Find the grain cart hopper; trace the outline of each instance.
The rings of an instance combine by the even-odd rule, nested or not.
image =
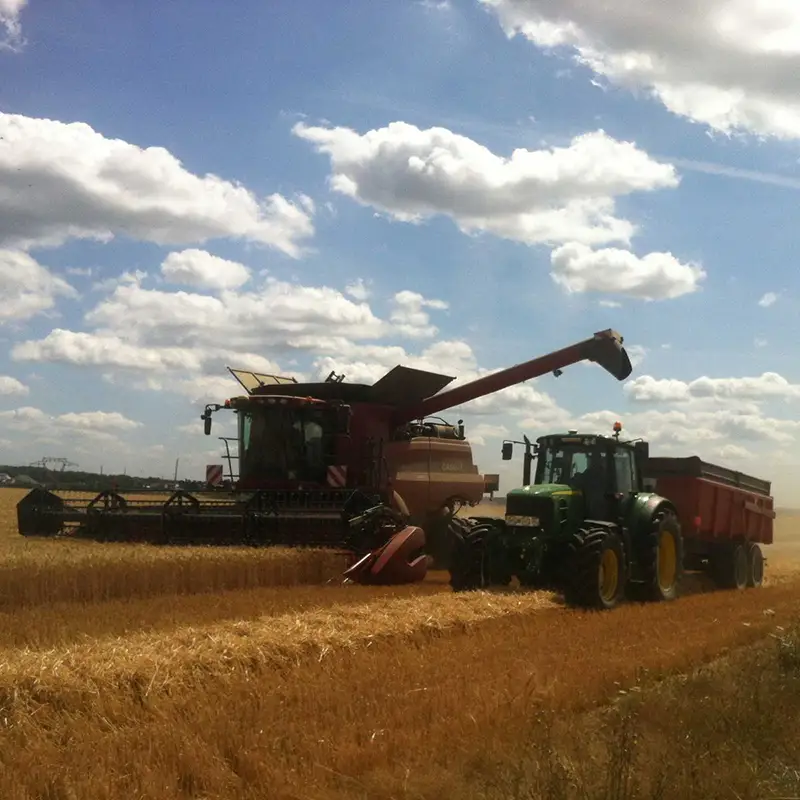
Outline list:
[[[117,493],[104,491],[87,504],[34,489],[18,505],[19,532],[24,535],[71,533],[98,538],[168,542],[246,543],[339,548],[350,554],[355,562],[345,575],[361,582],[396,583],[423,579],[429,565],[447,567],[449,539],[466,525],[454,514],[463,504],[476,505],[484,494],[484,479],[475,466],[461,420],[456,427],[432,415],[584,360],[596,362],[620,381],[628,377],[632,368],[620,335],[609,329],[571,346],[443,391],[454,378],[398,365],[373,385],[349,384],[332,372],[324,382],[308,383],[230,369],[248,394],[207,406],[202,417],[207,435],[211,432],[213,412],[232,409],[237,415],[238,472],[232,493],[191,494],[177,490],[164,502],[126,499]]]
[[[684,568],[707,571],[720,587],[760,586],[763,576],[763,558],[760,545],[771,543],[774,512],[769,482],[704,462],[697,458],[650,458],[647,441],[620,441],[621,423],[615,423],[613,436],[569,432],[539,437],[535,443],[525,438],[525,484],[507,494],[504,519],[472,518],[469,529],[457,532],[451,567],[451,584],[454,590],[478,589],[494,584],[509,585],[515,576],[522,585],[563,590],[568,603],[586,607],[613,608],[626,593],[632,598],[658,601],[676,598]],[[503,459],[512,457],[513,442],[503,443]],[[530,464],[537,461],[534,479],[530,481]]]

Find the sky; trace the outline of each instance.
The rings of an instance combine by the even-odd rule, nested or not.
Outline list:
[[[459,383],[574,343],[608,327],[621,332],[635,365],[631,377],[620,383],[592,364],[579,364],[446,412],[451,422],[463,417],[481,472],[500,472],[502,493],[521,481],[521,460],[500,461],[501,441],[573,428],[607,433],[618,419],[628,436],[648,438],[653,455],[694,455],[771,480],[778,503],[791,506],[800,480],[800,325],[797,258],[800,163],[800,6],[793,0],[605,0],[409,0],[399,3],[358,0],[240,0],[235,5],[201,0],[71,0],[0,0],[0,463],[26,464],[46,456],[67,457],[84,469],[162,475],[202,478],[205,463],[220,462],[217,436],[233,433],[232,420],[217,415],[214,436],[202,436],[202,406],[240,393],[226,366],[319,380],[335,369],[350,381],[371,383],[397,364],[443,372]]]

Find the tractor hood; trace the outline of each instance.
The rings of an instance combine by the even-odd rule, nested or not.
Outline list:
[[[520,499],[535,497],[570,496],[580,494],[581,491],[565,484],[536,484],[511,490],[507,495],[508,498],[514,497]]]
[[[506,522],[510,517],[533,516],[542,521],[551,519],[555,509],[554,503],[566,503],[570,508],[581,496],[581,492],[563,483],[540,483],[511,490],[506,496]]]

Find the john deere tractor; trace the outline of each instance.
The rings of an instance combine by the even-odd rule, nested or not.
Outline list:
[[[643,489],[643,470],[650,452],[647,441],[620,441],[621,425],[616,422],[613,436],[577,433],[550,434],[531,442],[503,442],[503,460],[511,459],[514,444],[525,444],[524,485],[507,494],[504,518],[472,517],[455,536],[450,584],[456,592],[510,584],[515,577],[522,586],[562,590],[569,605],[610,610],[625,596],[641,600],[664,601],[676,598],[683,569],[683,541],[676,510],[670,500]],[[537,460],[534,481],[530,479],[532,461]]]

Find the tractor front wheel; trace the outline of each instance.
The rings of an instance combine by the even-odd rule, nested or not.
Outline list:
[[[621,537],[616,531],[605,528],[588,528],[578,532],[573,539],[569,561],[569,573],[566,580],[565,597],[568,604],[582,607],[607,610],[615,607],[621,600],[626,582],[627,570],[624,548]]]
[[[494,525],[490,523],[480,523],[476,524],[464,519],[454,518],[457,522],[451,530],[453,538],[449,569],[450,575],[450,585],[454,591],[474,591],[488,587],[492,582],[490,549],[492,544],[491,539],[494,533]]]

